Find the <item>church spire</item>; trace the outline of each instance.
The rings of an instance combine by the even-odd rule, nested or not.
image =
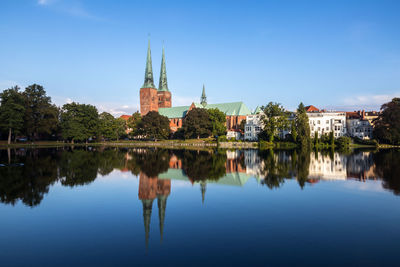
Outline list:
[[[205,197],[206,187],[206,182],[202,182],[204,181],[200,182],[200,186],[202,197],[202,204],[204,204]]]
[[[143,215],[145,231],[145,235],[146,249],[148,248],[149,238],[150,228],[150,224],[152,209],[153,199],[142,199],[143,209]]]
[[[160,73],[159,86],[158,91],[170,91],[168,90],[167,77],[166,69],[165,58],[165,54],[164,47],[163,45],[162,54],[161,68]]]
[[[207,104],[207,98],[205,92],[205,87],[203,83],[203,86],[202,95],[200,101],[201,105],[206,106]]]
[[[165,216],[165,213],[167,201],[167,195],[158,195],[157,199],[158,205],[159,215],[159,219],[160,237],[160,242],[162,242],[163,238],[163,232]]]
[[[146,63],[145,74],[144,83],[142,87],[143,88],[155,88],[153,76],[152,65],[151,53],[150,44],[150,40],[149,38],[148,45],[147,58]]]

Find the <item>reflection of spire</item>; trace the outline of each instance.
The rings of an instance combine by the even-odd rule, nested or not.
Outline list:
[[[162,242],[163,238],[163,231],[164,225],[165,213],[167,201],[167,195],[158,195],[157,204],[158,202],[159,218],[160,238],[160,242]]]
[[[206,187],[206,182],[202,181],[200,182],[200,186],[202,197],[202,204],[204,204],[205,197]]]
[[[150,224],[152,209],[153,199],[142,199],[143,209],[143,214],[145,231],[146,249],[148,246],[149,235],[150,229]]]

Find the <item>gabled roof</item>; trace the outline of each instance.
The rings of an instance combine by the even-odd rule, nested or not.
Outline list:
[[[217,108],[228,116],[245,116],[251,114],[251,112],[247,106],[242,102],[234,102],[230,103],[226,103],[212,104],[207,104],[204,106],[199,103],[194,103],[195,107],[199,108],[203,108],[210,109]]]
[[[199,108],[203,108],[210,109],[217,108],[228,116],[245,116],[251,114],[251,112],[243,102],[234,102],[232,103],[209,104],[207,104],[204,106],[199,103],[193,103],[194,107]],[[187,113],[191,106],[177,106],[179,107],[163,108],[159,108],[158,113],[169,118],[181,118],[185,117]]]
[[[190,106],[176,106],[178,107],[163,108],[159,108],[158,110],[159,114],[168,117],[169,119],[174,118],[182,118],[186,116],[187,111],[188,111]]]
[[[133,117],[130,115],[122,115],[118,118],[121,118],[127,121],[130,117]]]
[[[253,114],[257,114],[263,111],[262,110],[259,106],[257,106],[253,113]]]
[[[307,106],[305,108],[306,112],[319,112],[319,109],[312,105]]]

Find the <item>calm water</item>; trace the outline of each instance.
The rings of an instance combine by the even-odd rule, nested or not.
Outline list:
[[[357,151],[350,153],[291,151],[266,151],[248,150],[206,152],[173,150],[98,148],[15,150],[0,150],[0,266],[118,265],[228,265],[315,265],[400,266],[400,151]]]

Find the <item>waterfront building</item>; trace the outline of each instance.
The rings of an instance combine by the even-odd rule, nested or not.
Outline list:
[[[257,141],[259,133],[261,132],[264,126],[264,121],[263,123],[265,113],[260,109],[262,108],[258,107],[257,107],[252,114],[247,115],[246,117],[246,121],[244,135],[244,139],[248,141]]]
[[[320,110],[312,106],[306,106],[306,113],[308,117],[310,126],[310,131],[311,137],[315,137],[314,136],[316,132],[320,138],[323,134],[328,134],[333,131],[335,139],[336,138],[346,135],[347,131],[346,124],[346,113],[344,112],[328,111],[324,110]]]
[[[165,56],[164,48],[163,47],[159,86],[157,90],[156,86],[155,88],[152,67],[151,50],[149,40],[148,47],[144,83],[140,90],[140,112],[142,116],[146,115],[149,111],[156,111],[160,114],[167,117],[170,122],[170,128],[172,132],[174,132],[181,128],[185,117],[190,110],[194,108],[202,108],[209,109],[216,108],[226,114],[226,126],[229,134],[237,137],[240,124],[251,112],[243,102],[222,103],[216,104],[208,104],[204,85],[200,101],[200,103],[193,102],[190,106],[182,106],[172,107],[172,95],[168,87],[167,80]]]
[[[355,137],[362,139],[370,139],[372,138],[373,130],[372,119],[368,120],[365,115],[367,113],[363,110],[364,111],[346,112],[346,122],[348,133],[350,136]]]

